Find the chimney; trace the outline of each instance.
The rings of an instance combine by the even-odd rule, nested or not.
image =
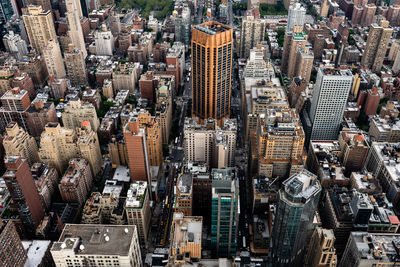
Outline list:
[[[15,95],[20,93],[20,88],[19,87],[15,87],[11,89],[12,94]]]
[[[44,102],[41,100],[34,102],[34,105],[35,109],[39,110],[37,109],[43,109],[44,107]]]
[[[139,122],[136,120],[131,120],[133,121],[129,121],[128,128],[132,133],[137,134],[138,134],[139,130]]]

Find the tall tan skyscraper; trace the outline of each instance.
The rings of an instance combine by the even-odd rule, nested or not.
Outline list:
[[[267,109],[265,114],[260,114],[257,132],[257,144],[259,156],[259,174],[265,175],[267,177],[274,177],[285,178],[301,170],[304,166],[306,158],[306,154],[304,148],[305,135],[298,115],[295,109],[279,108],[274,109]]]
[[[79,0],[66,0],[65,3],[67,11],[68,27],[69,29],[68,34],[75,48],[80,50],[82,53],[84,58],[86,58],[87,54],[83,33],[80,21],[80,19],[82,16],[81,6]]]
[[[48,123],[45,128],[45,130],[42,134],[40,144],[39,155],[40,159],[44,162],[51,163],[57,170],[61,175],[70,159],[78,156],[78,149],[76,143],[77,138],[74,130],[61,127],[58,123]]]
[[[94,106],[90,103],[84,103],[78,98],[76,99],[71,99],[65,107],[62,116],[62,120],[64,127],[75,130],[75,129],[80,127],[83,121],[89,121],[92,130],[97,132],[100,123]]]
[[[247,16],[242,22],[241,31],[239,51],[240,58],[249,58],[250,50],[254,47],[259,43],[264,40],[266,29],[267,24],[265,20],[261,19],[255,19],[254,16]]]
[[[377,72],[381,71],[383,63],[393,31],[393,29],[389,27],[389,22],[385,20],[381,22],[380,26],[375,23],[371,25],[368,37],[363,56],[362,55],[361,63],[362,65],[369,66],[373,72]]]
[[[76,128],[78,139],[77,144],[81,157],[86,159],[89,163],[91,167],[93,175],[96,176],[99,172],[101,168],[102,162],[102,157],[99,144],[97,133],[91,129],[89,121],[83,121],[80,128]]]
[[[66,68],[67,76],[71,82],[72,86],[78,86],[87,85],[87,76],[84,53],[80,50],[76,48],[75,49],[73,44],[69,44],[68,48],[64,53],[64,60]]]
[[[57,79],[65,78],[66,77],[66,73],[60,47],[58,42],[55,38],[55,40],[49,40],[47,44],[44,48],[43,50],[43,54],[46,64],[48,70],[49,76],[53,76]]]
[[[18,125],[16,122],[12,122],[7,125],[6,130],[6,134],[4,137],[3,144],[5,151],[5,156],[19,156],[25,158],[30,166],[34,163],[39,161],[38,150],[37,145],[34,138],[31,136],[20,127]]]
[[[301,49],[304,49],[307,43],[308,35],[303,31],[303,27],[298,25],[294,25],[293,31],[286,32],[285,35],[281,67],[282,72],[290,78],[294,77],[296,72],[295,71],[296,68],[297,54]]]
[[[230,113],[231,82],[232,68],[233,44],[233,32],[232,28],[217,22],[210,21],[193,27],[192,32],[192,71],[192,95],[193,99],[192,108],[192,115],[199,117],[201,122],[209,118],[213,118],[222,123],[222,119],[229,117]]]
[[[27,34],[31,45],[37,52],[41,53],[46,45],[47,45],[48,41],[57,39],[52,14],[50,10],[43,10],[41,6],[29,6],[23,9],[23,15],[22,15],[26,29]]]
[[[295,68],[293,77],[300,77],[304,78],[309,83],[312,70],[314,58],[314,54],[312,50],[312,47],[306,45],[304,48],[297,51],[296,54]]]

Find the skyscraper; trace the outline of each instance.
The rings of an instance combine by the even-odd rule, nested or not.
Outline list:
[[[296,4],[289,7],[288,13],[288,17],[286,31],[292,31],[294,26],[297,25],[303,27],[306,13],[306,9],[299,3],[296,3]]]
[[[95,37],[96,55],[107,55],[111,56],[113,55],[114,45],[114,38],[110,30],[108,30],[106,24],[102,24],[101,29],[102,30],[99,30],[95,31],[94,35]]]
[[[282,72],[290,78],[295,77],[297,57],[297,53],[306,47],[308,36],[303,30],[303,26],[295,25],[292,30],[285,33],[284,43],[282,57],[281,68]]]
[[[298,115],[295,109],[283,108],[271,108],[265,109],[265,113],[259,115],[257,130],[257,147],[259,155],[258,160],[258,168],[259,174],[271,178],[275,177],[286,178],[303,168],[306,160],[306,154],[304,148],[305,135]]]
[[[0,266],[24,266],[27,258],[26,252],[19,237],[16,229],[12,220],[6,221],[0,220],[0,251],[2,255],[0,262]]]
[[[78,156],[78,149],[76,145],[76,140],[77,138],[74,130],[61,127],[58,123],[52,123],[47,124],[44,131],[41,136],[39,154],[41,161],[52,164],[57,170],[61,175],[63,172],[65,167],[70,159]]]
[[[84,58],[86,58],[87,54],[83,33],[80,21],[82,14],[80,2],[79,0],[66,0],[65,3],[67,11],[66,16],[67,14],[68,24],[68,34],[74,47],[82,52]]]
[[[282,188],[279,192],[279,200],[272,233],[272,261],[274,266],[301,266],[304,254],[313,230],[313,224],[314,214],[317,208],[321,190],[321,185],[315,175],[306,170],[293,175],[282,183]]]
[[[342,121],[344,111],[346,106],[347,100],[353,81],[353,76],[350,69],[343,70],[327,69],[319,68],[316,80],[313,97],[311,102],[310,117],[312,125],[311,135],[309,140],[336,140],[338,136],[340,125]]]
[[[80,50],[76,48],[74,48],[73,44],[69,44],[68,48],[64,53],[64,60],[66,68],[67,76],[71,82],[71,85],[76,86],[88,85],[87,84],[87,74],[84,53]]]
[[[57,40],[53,19],[52,15],[51,10],[43,10],[41,6],[29,6],[23,10],[23,15],[22,15],[26,29],[29,40],[32,47],[39,53],[41,53],[47,44],[49,40]]]
[[[59,186],[60,193],[62,198],[64,202],[74,203],[78,203],[82,208],[84,204],[92,187],[93,177],[88,161],[82,158],[74,158],[69,161],[67,170],[61,179]]]
[[[380,25],[375,24],[375,23],[371,25],[367,41],[365,48],[364,53],[361,60],[361,65],[369,66],[373,72],[377,72],[381,71],[383,63],[393,31],[393,29],[389,27],[389,22],[384,20]]]
[[[192,109],[192,115],[199,117],[201,122],[209,118],[213,118],[222,122],[223,118],[229,117],[230,113],[231,82],[232,68],[233,44],[233,32],[232,28],[217,22],[210,21],[193,27],[192,34],[192,94],[193,98]]]
[[[240,39],[239,52],[240,57],[246,59],[249,57],[251,49],[264,40],[266,29],[267,22],[263,19],[257,19],[253,16],[246,16],[242,22]]]
[[[7,170],[3,175],[4,180],[10,193],[12,199],[17,208],[23,225],[28,235],[33,235],[36,228],[44,217],[44,210],[29,167],[25,159],[18,156],[10,156],[5,159],[5,163]]]
[[[46,64],[49,76],[53,76],[58,79],[66,77],[66,73],[60,47],[58,41],[56,40],[49,40],[47,44],[43,49],[43,54]]]
[[[139,125],[139,121],[137,117],[131,117],[124,127],[123,131],[125,140],[128,160],[128,166],[130,170],[131,178],[132,181],[150,181],[150,172],[147,147],[146,144],[146,133],[145,128],[141,128]]]
[[[216,257],[233,257],[236,253],[237,240],[236,239],[238,223],[238,196],[239,190],[235,173],[233,168],[228,168],[224,169],[213,169],[211,173],[212,177],[212,196],[211,219],[211,245]]]

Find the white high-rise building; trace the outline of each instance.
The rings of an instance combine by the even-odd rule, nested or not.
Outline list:
[[[3,40],[4,45],[6,50],[7,51],[19,60],[21,60],[24,55],[25,57],[28,53],[28,50],[26,42],[21,37],[19,34],[13,34],[15,33],[11,30],[8,34],[4,35]]]
[[[288,17],[286,31],[292,31],[294,26],[296,25],[300,25],[303,26],[304,24],[306,12],[306,9],[299,3],[294,4],[296,5],[291,5],[289,8],[288,13]]]
[[[314,91],[314,92],[311,104],[310,115],[312,126],[310,140],[336,140],[338,136],[340,125],[342,121],[349,93],[352,86],[353,78],[352,72],[348,69],[342,70],[329,69],[319,68]]]
[[[107,27],[104,23],[101,28],[101,31],[96,31],[95,34],[95,38],[96,54],[99,55],[107,56],[111,56],[113,55],[114,45],[113,35],[112,35],[111,31],[107,30]]]
[[[141,267],[143,266],[138,238],[137,228],[136,225],[115,225],[93,224],[66,224],[58,241],[54,242],[50,251],[56,266],[110,266],[133,267]]]
[[[204,125],[199,124],[197,118],[186,118],[184,128],[184,148],[185,158],[187,162],[202,162],[206,163],[210,166],[218,168],[233,167],[235,162],[234,154],[235,154],[237,131],[237,125],[236,120],[229,119],[225,119],[223,126],[219,127],[216,120],[212,119],[208,119]]]

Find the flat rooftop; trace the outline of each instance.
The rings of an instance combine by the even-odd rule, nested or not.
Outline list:
[[[233,29],[228,26],[218,22],[210,21],[211,22],[206,22],[202,24],[194,26],[194,28],[210,35],[215,35],[218,33],[224,32]]]
[[[53,244],[51,251],[58,251],[73,252],[77,255],[105,255],[128,256],[132,240],[134,237],[135,225],[103,225],[81,224],[66,224],[58,241]]]
[[[175,224],[172,238],[172,247],[186,247],[188,242],[196,244],[201,244],[202,236],[202,216],[183,216],[183,213],[174,213],[174,220]]]
[[[24,248],[27,252],[27,260],[25,263],[24,267],[35,267],[39,266],[46,253],[51,244],[51,240],[33,240],[31,241],[22,241],[22,244]]]

